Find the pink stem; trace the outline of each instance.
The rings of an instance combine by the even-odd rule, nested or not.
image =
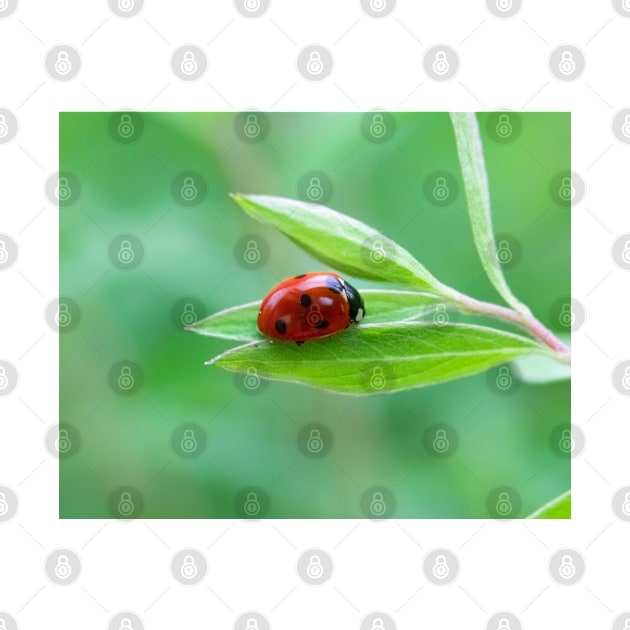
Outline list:
[[[565,344],[538,320],[533,316],[529,310],[521,313],[506,307],[477,300],[453,290],[448,296],[451,299],[464,309],[471,312],[486,315],[518,326],[525,330],[538,339],[559,355],[559,359],[566,363],[570,363],[570,348]]]

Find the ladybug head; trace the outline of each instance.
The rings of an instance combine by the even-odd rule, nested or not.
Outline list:
[[[346,282],[345,283],[345,291],[348,301],[350,309],[350,316],[351,320],[357,323],[361,321],[365,315],[365,308],[363,299],[358,291],[353,286]]]

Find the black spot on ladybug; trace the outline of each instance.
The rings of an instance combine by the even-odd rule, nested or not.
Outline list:
[[[306,276],[306,274],[302,274],[294,276],[295,279],[300,279]]]
[[[281,334],[285,334],[286,332],[286,324],[283,320],[279,319],[275,321],[275,328],[277,332]]]
[[[325,328],[329,327],[329,322],[325,320],[322,320],[318,322],[314,327],[320,329],[325,329]]]
[[[312,301],[309,295],[307,294],[303,294],[300,299],[300,303],[302,307],[307,307],[311,305]]]

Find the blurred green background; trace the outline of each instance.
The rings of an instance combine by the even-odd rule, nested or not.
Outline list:
[[[497,387],[498,370],[438,386],[389,395],[355,397],[332,394],[297,385],[262,381],[252,391],[240,377],[203,363],[234,344],[183,332],[183,324],[219,310],[264,297],[272,286],[288,276],[323,268],[275,230],[251,220],[227,197],[229,192],[262,193],[318,201],[363,221],[407,248],[441,281],[483,300],[501,301],[483,274],[473,243],[449,115],[442,113],[73,113],[60,113],[60,296],[60,517],[65,518],[374,518],[368,507],[378,490],[387,505],[383,515],[399,518],[461,518],[522,517],[570,487],[570,457],[558,445],[570,424],[570,385],[567,381],[541,385],[525,384],[512,369],[509,388]],[[516,295],[548,326],[563,333],[570,292],[570,204],[565,191],[570,167],[570,114],[561,113],[508,113],[478,114],[492,197],[494,227],[511,252],[504,271]],[[316,455],[303,448],[315,422],[326,448]],[[438,424],[445,427],[450,449],[441,455],[431,448]],[[253,239],[260,255],[253,266],[244,259],[244,250]],[[359,289],[378,285],[349,278]]]

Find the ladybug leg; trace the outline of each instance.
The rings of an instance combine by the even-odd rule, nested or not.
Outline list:
[[[306,342],[304,341],[297,341],[295,342],[297,346],[301,346]]]

